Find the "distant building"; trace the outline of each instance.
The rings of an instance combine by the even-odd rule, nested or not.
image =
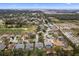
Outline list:
[[[3,50],[6,46],[4,44],[0,44],[0,50]]]
[[[39,42],[40,43],[36,43],[35,46],[36,48],[41,49],[43,48],[43,43]]]
[[[16,44],[15,45],[15,49],[19,49],[20,48],[24,49],[24,44],[18,44],[20,43]]]

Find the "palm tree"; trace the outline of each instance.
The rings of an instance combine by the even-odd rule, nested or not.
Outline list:
[[[35,51],[35,41],[33,41],[33,51]]]
[[[44,40],[43,33],[39,33],[39,41],[43,43],[43,47],[46,48],[45,45]]]
[[[26,50],[26,42],[23,42],[24,46],[24,50]]]

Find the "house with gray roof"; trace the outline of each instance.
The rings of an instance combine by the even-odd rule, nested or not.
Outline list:
[[[0,50],[3,50],[6,46],[4,44],[0,44]]]
[[[43,48],[43,43],[39,42],[40,43],[36,43],[35,46],[35,47],[39,49]]]
[[[15,49],[19,49],[20,48],[24,49],[24,44],[18,44],[20,43],[16,44],[15,45]]]

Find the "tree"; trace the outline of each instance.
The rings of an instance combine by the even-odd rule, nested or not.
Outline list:
[[[46,47],[45,48],[44,38],[43,33],[39,33],[39,42],[42,42],[45,49]]]
[[[15,49],[13,50],[14,54],[14,56],[23,56],[24,54],[24,50],[20,48],[19,49]]]
[[[38,49],[37,47],[36,51],[36,55],[39,56],[43,56],[44,52],[42,49]]]
[[[0,56],[3,56],[3,50],[0,50]]]
[[[31,56],[33,53],[34,52],[29,50],[27,53],[27,56]]]
[[[33,51],[35,51],[35,41],[33,41]]]
[[[24,50],[26,50],[26,42],[23,42],[24,46]]]
[[[39,25],[36,30],[37,30],[37,32],[41,30],[41,27]]]
[[[3,52],[3,55],[6,56],[12,56],[13,55],[13,51],[10,49],[5,48]]]

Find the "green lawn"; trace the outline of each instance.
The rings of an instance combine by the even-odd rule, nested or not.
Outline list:
[[[0,34],[7,33],[22,33],[20,32],[25,31],[21,28],[0,28]]]
[[[29,32],[33,32],[37,29],[36,28],[35,26],[31,26],[27,28],[0,28],[0,34],[7,33],[16,33]]]

